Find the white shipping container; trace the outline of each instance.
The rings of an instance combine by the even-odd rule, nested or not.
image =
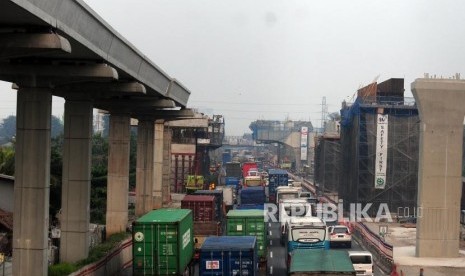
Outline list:
[[[228,186],[217,186],[216,189],[218,190],[222,190],[223,192],[223,201],[225,205],[233,205],[233,188]]]

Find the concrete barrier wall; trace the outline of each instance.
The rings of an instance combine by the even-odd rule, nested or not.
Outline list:
[[[90,264],[69,275],[72,276],[97,276],[114,275],[126,268],[132,265],[132,238],[128,238],[121,243],[118,247],[113,250],[106,256],[102,259],[94,263]]]
[[[391,271],[393,263],[393,246],[383,241],[377,234],[373,232],[366,226],[362,223],[354,222],[349,224],[353,233],[353,237],[358,241],[361,246],[372,253],[375,260],[377,264],[384,272],[388,273]]]
[[[388,258],[393,259],[393,246],[387,243],[381,239],[378,235],[373,232],[366,226],[362,223],[352,223],[352,227],[358,231],[363,239],[373,245],[377,250]]]

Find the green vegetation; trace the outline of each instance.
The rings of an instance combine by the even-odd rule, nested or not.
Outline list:
[[[101,259],[106,255],[111,252],[111,250],[115,248],[118,244],[130,236],[130,233],[122,232],[121,233],[117,233],[110,236],[106,241],[102,243],[97,245],[90,250],[88,258],[87,258],[76,263],[77,267],[80,268],[84,266],[95,262]]]
[[[2,119],[0,123],[0,146],[13,140],[16,134],[16,116],[12,115]],[[62,119],[61,119],[53,115],[51,117],[51,137],[53,138],[58,136],[62,134],[64,129],[64,125]]]
[[[62,264],[58,264],[51,266],[49,266],[48,271],[48,275],[51,276],[63,276],[68,275],[77,270],[77,269],[76,265],[67,263],[60,263]]]
[[[10,175],[14,175],[14,170],[15,160],[14,156],[15,150],[14,152],[14,147],[0,147],[0,174]]]
[[[92,156],[91,179],[91,191],[90,214],[90,218],[91,222],[101,224],[105,224],[106,207],[107,181],[108,148],[108,140],[99,134],[93,134],[92,145]]]
[[[131,235],[125,232],[121,232],[110,236],[105,242],[98,245],[90,249],[89,255],[86,259],[79,261],[76,264],[62,263],[50,266],[49,265],[48,274],[51,276],[63,276],[68,275],[73,272],[87,265],[95,262],[101,259],[109,253],[115,248],[123,241]]]

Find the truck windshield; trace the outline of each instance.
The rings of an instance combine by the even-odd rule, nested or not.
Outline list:
[[[295,241],[303,243],[312,243],[324,241],[326,236],[326,228],[324,227],[306,227],[304,228],[293,228],[292,231],[292,240]]]
[[[352,263],[357,264],[371,264],[372,260],[370,255],[353,255],[349,257],[351,258]]]
[[[278,198],[278,200],[291,199],[299,198],[298,197],[298,193],[279,193]]]
[[[284,208],[285,211],[288,216],[301,216],[299,217],[305,216],[308,214],[311,207],[303,204],[293,204],[291,205],[285,205]]]

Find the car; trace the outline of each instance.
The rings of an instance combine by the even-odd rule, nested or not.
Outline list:
[[[353,265],[354,270],[356,271],[356,275],[365,276],[373,276],[373,270],[374,272],[373,265],[373,259],[372,254],[368,251],[348,251],[349,258],[350,258]]]
[[[347,226],[343,225],[337,225],[333,226],[330,226],[328,229],[330,237],[329,236],[330,246],[333,247],[339,245],[345,245],[349,248],[351,248],[352,242],[352,236],[350,230]]]

